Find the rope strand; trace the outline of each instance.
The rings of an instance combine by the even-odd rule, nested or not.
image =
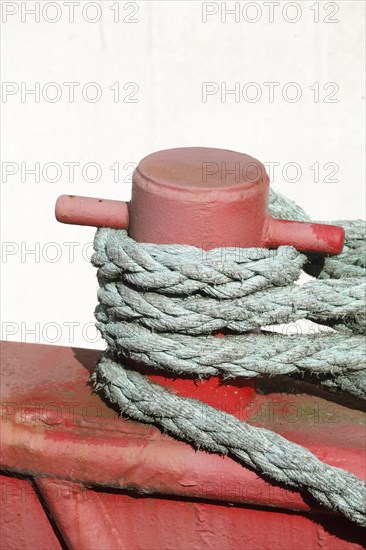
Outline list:
[[[313,453],[269,430],[252,426],[201,402],[177,396],[160,386],[149,381],[139,373],[125,369],[105,355],[100,361],[92,379],[95,391],[101,391],[110,401],[118,406],[123,414],[136,421],[156,424],[173,436],[192,444],[197,448],[221,454],[230,454],[243,464],[247,465],[279,482],[284,483],[294,488],[306,490],[319,502],[326,507],[339,512],[360,525],[366,525],[366,508],[365,504],[366,484],[355,476],[347,471],[324,464]]]
[[[109,346],[102,356],[91,379],[95,391],[100,391],[126,415],[134,420],[156,424],[172,435],[205,450],[230,456],[279,482],[307,491],[327,508],[338,511],[357,523],[366,526],[365,483],[350,473],[323,463],[307,450],[268,430],[253,427],[228,414],[223,421],[223,413],[196,400],[179,397],[123,366],[126,358],[181,375],[218,376],[225,378],[309,374],[318,383],[333,391],[343,391],[362,399],[366,399],[365,335],[366,329],[365,298],[365,223],[360,221],[342,222],[346,232],[346,244],[343,253],[335,258],[314,259],[286,245],[277,250],[224,248],[207,251],[187,245],[159,245],[133,242],[124,230],[100,229],[96,233],[92,263],[98,268],[99,304],[96,309],[97,326]],[[311,335],[239,334],[255,328],[281,323],[295,322],[305,318],[338,330]],[[270,190],[270,214],[283,219],[309,220],[307,214],[294,203]],[[319,277],[300,286],[297,282],[302,269]],[[219,339],[212,336],[212,331],[225,329],[236,332]]]

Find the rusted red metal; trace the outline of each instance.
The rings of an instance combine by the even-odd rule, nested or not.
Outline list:
[[[50,522],[50,518],[43,506],[35,489],[34,484],[31,480],[27,479],[16,478],[9,475],[0,475],[1,506],[0,527],[0,544],[1,550],[41,550],[45,549],[50,550],[62,550],[62,547]]]
[[[113,550],[117,549],[166,550],[171,549],[198,550],[207,549],[211,550],[294,549],[324,549],[351,550],[356,549],[359,545],[351,543],[327,532],[326,525],[317,524],[308,517],[296,514],[286,515],[286,528],[283,523],[283,512],[275,509],[257,509],[190,500],[167,499],[163,497],[138,497],[118,492],[105,492],[88,489],[80,484],[53,480],[39,480],[41,489],[44,482],[46,484],[45,499],[52,486],[51,494],[63,494],[63,499],[53,499],[50,508],[70,548]],[[90,541],[98,541],[96,545],[90,546]],[[95,518],[103,518],[103,521],[95,521]],[[285,532],[285,538],[280,538]]]
[[[362,530],[334,514],[320,508],[306,496],[272,484],[228,458],[193,450],[190,446],[162,434],[157,428],[125,420],[89,390],[88,378],[101,352],[89,350],[4,342],[2,349],[1,468],[9,474],[33,478],[59,542],[68,548],[93,550],[125,548],[129,550],[174,548],[178,550],[216,548],[239,550],[257,548],[265,550],[297,548],[301,549],[358,550],[362,548]],[[256,392],[250,404],[245,408],[233,407],[225,399],[221,404],[222,410],[249,422],[273,430],[306,447],[327,463],[348,469],[362,478],[366,477],[363,455],[364,417],[362,412],[321,397],[296,393],[289,395],[276,391],[263,395]],[[10,533],[3,548],[9,550],[58,547],[32,545],[32,537],[27,541],[26,533],[32,526],[21,521],[18,526],[25,545],[12,546]],[[228,391],[237,391],[236,385],[226,384]],[[307,389],[300,385],[293,388],[299,392]],[[2,505],[6,507],[10,504],[2,498]],[[37,527],[42,537],[43,527]]]
[[[75,224],[89,226],[108,227],[118,229],[126,229],[128,226],[128,208],[125,202],[88,197],[84,197],[72,195],[62,195],[57,200],[55,208],[56,217],[58,221],[67,224]]]
[[[278,220],[268,215],[269,178],[262,163],[248,155],[228,150],[197,147],[189,147],[160,151],[143,158],[134,172],[131,201],[128,206],[129,220],[126,203],[63,195],[56,202],[56,217],[60,222],[128,229],[131,236],[138,242],[189,244],[207,249],[224,246],[257,247],[271,248],[286,244],[295,246],[298,250],[327,254],[338,254],[342,249],[344,241],[344,228],[331,225]]]

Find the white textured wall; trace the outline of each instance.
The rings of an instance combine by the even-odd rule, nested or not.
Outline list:
[[[240,14],[225,16],[219,7],[234,8],[235,2],[205,4],[199,1],[175,1],[119,2],[119,16],[116,12],[116,2],[82,2],[67,6],[65,2],[40,2],[40,22],[29,11],[36,2],[2,2],[2,78],[3,82],[2,111],[2,273],[2,339],[94,347],[104,347],[91,327],[97,287],[94,270],[87,261],[94,229],[59,225],[53,215],[56,197],[63,193],[129,199],[131,164],[154,150],[179,146],[198,145],[228,148],[246,152],[265,162],[279,163],[274,172],[274,186],[303,205],[314,218],[328,219],[364,217],[364,3],[360,1],[321,2],[239,2]],[[211,89],[240,87],[240,98],[229,95],[223,103],[218,92],[202,102],[202,82],[216,83]],[[122,100],[134,87],[122,88],[127,82],[135,82],[137,103],[114,102],[114,92],[108,88],[118,81]],[[84,99],[80,90],[89,82],[97,82],[103,96],[95,104]],[[285,100],[281,94],[292,81],[303,94],[297,103]],[[103,175],[93,184],[94,171],[91,167],[84,178],[81,168],[88,163],[97,163]],[[295,171],[281,172],[288,163],[297,163],[303,173],[298,182],[292,182]],[[57,173],[51,168],[42,175],[46,163],[58,163],[61,171],[57,182],[48,181]],[[38,81],[41,91],[40,102],[23,91],[33,87]],[[46,87],[49,82],[57,83],[62,94],[58,102],[51,102],[55,88]],[[77,82],[74,102],[70,102],[66,82]],[[39,162],[40,181],[25,171]],[[269,101],[268,82],[277,83],[273,101]],[[110,166],[120,166],[120,181],[116,184]],[[73,182],[66,163],[77,162]],[[248,101],[256,89],[263,93],[258,102]],[[99,14],[93,4],[100,4],[99,22],[87,22]],[[202,21],[204,10],[219,12]],[[319,181],[315,180],[315,162],[320,166]],[[335,89],[333,97],[336,102],[323,101]],[[71,7],[75,7],[74,22],[70,22]],[[314,82],[320,88],[317,102]],[[259,16],[257,23],[244,20]],[[287,88],[291,98],[296,88]],[[132,17],[137,23],[122,22]],[[324,22],[325,17],[339,22]],[[330,177],[335,165],[338,172]],[[272,23],[270,9],[275,9]],[[256,87],[245,88],[252,81]]]

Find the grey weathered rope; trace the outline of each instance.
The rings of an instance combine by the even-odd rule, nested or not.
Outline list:
[[[340,391],[348,393],[362,399],[366,399],[366,376],[365,369],[364,369],[353,372],[350,372],[346,374],[341,374],[334,377],[330,377],[326,379],[321,381],[321,385],[333,391]],[[363,362],[365,365],[365,342],[363,342],[360,348],[364,356]]]
[[[107,356],[103,356],[100,361],[97,369],[92,376],[92,382],[96,391],[102,391],[109,401],[117,405],[122,413],[137,421],[157,424],[171,435],[189,442],[198,448],[221,454],[229,454],[241,462],[265,474],[279,482],[284,483],[294,488],[307,490],[315,499],[326,507],[340,512],[350,519],[362,525],[366,525],[365,483],[349,472],[324,464],[309,451],[273,432],[265,429],[252,426],[203,403],[190,399],[177,396],[158,385],[150,382],[143,376],[136,372],[124,369]]]
[[[310,218],[306,212],[296,203],[272,188],[270,186],[269,193],[269,212],[273,217],[281,219],[293,220],[302,221],[310,221]]]
[[[346,220],[331,222],[345,227],[346,239],[344,248],[341,254],[335,257],[328,257],[325,259],[324,266],[319,276],[321,278],[331,278],[336,279],[354,277],[359,277],[364,278],[366,275],[366,247],[365,222],[361,220],[346,221]],[[311,274],[311,270],[308,272]]]
[[[122,319],[136,322],[155,331],[174,332],[185,334],[205,334],[225,328],[238,332],[242,332],[263,326],[290,322],[305,318],[316,321],[345,325],[358,333],[364,333],[366,328],[365,297],[366,285],[363,279],[347,279],[336,281],[328,279],[320,281],[310,281],[301,286],[270,289],[240,298],[228,299],[220,301],[200,295],[189,296],[185,298],[165,296],[159,293],[136,290],[122,283],[108,283],[101,286],[98,292],[98,298],[101,305],[97,313],[97,319],[101,321],[117,322]]]
[[[171,245],[137,244],[125,232],[102,229],[97,232],[94,245],[93,265],[98,266],[98,278],[101,284],[105,284],[117,281],[132,285],[144,290],[148,290],[169,295],[188,295],[199,292],[218,298],[236,298],[275,286],[284,286],[297,280],[307,258],[291,247],[284,246],[275,251],[258,248],[243,249],[235,248],[222,248],[206,252],[196,247],[185,245]]]
[[[102,229],[96,233],[93,263],[98,267],[99,303],[96,312],[99,328],[111,350],[101,360],[93,376],[94,389],[101,390],[127,414],[133,419],[157,423],[175,436],[214,452],[229,453],[269,476],[298,488],[305,488],[324,505],[340,511],[358,523],[366,521],[361,489],[362,482],[347,472],[323,464],[307,451],[266,430],[250,427],[232,417],[228,421],[230,436],[216,422],[221,412],[205,406],[206,421],[201,423],[200,402],[171,396],[169,392],[152,384],[139,375],[122,368],[123,358],[131,358],[149,365],[181,374],[194,374],[198,377],[216,375],[223,377],[310,373],[320,377],[320,383],[332,389],[341,389],[362,398],[366,396],[363,337],[351,333],[365,333],[364,288],[364,261],[362,254],[364,227],[360,222],[345,222],[347,241],[344,253],[336,259],[326,258],[321,275],[326,280],[316,280],[299,287],[296,282],[302,268],[309,267],[306,256],[289,247],[281,247],[277,252],[260,249],[218,249],[207,253],[192,246],[137,244],[128,237],[126,232]],[[305,317],[348,331],[350,335],[338,333],[290,337],[279,335],[268,336],[252,334],[227,336],[219,340],[209,335],[212,331],[225,328],[240,332],[265,325],[295,321]],[[281,218],[308,219],[302,209],[290,201],[271,192],[271,213]],[[270,459],[253,453],[259,441],[263,442],[263,432],[271,434],[273,447]],[[322,475],[304,474],[304,464],[321,464]],[[184,410],[183,419],[178,412]],[[119,365],[111,358],[118,358]]]
[[[227,335],[223,340],[210,336],[191,336],[169,333],[154,333],[139,325],[126,322],[104,324],[99,322],[97,326],[111,350],[120,351],[124,356],[153,367],[160,368],[176,374],[193,374],[200,378],[204,376],[220,376],[224,378],[264,376],[305,373],[346,377],[350,374],[365,370],[365,353],[364,336],[350,336],[345,347],[344,335],[335,333],[320,333],[315,335],[287,336],[276,334],[259,335],[255,334],[237,335]],[[359,397],[366,398],[365,387]]]

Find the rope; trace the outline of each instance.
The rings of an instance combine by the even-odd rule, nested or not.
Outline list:
[[[366,524],[365,502],[362,497],[365,484],[350,473],[324,464],[307,450],[270,431],[250,426],[229,415],[222,421],[222,412],[194,400],[179,397],[121,365],[129,358],[156,368],[183,375],[192,374],[199,378],[215,375],[223,378],[268,376],[306,373],[330,390],[345,391],[359,398],[366,398],[365,345],[366,318],[364,301],[365,281],[365,261],[362,251],[364,243],[364,223],[344,222],[347,240],[344,252],[336,258],[319,259],[302,254],[287,245],[276,250],[224,248],[207,251],[187,245],[158,245],[134,242],[123,230],[99,229],[96,234],[92,262],[98,269],[99,288],[96,315],[98,328],[108,344],[108,350],[101,358],[91,381],[96,391],[102,391],[112,403],[116,403],[124,414],[135,420],[157,424],[172,435],[212,452],[228,454],[259,472],[294,488],[306,490],[325,506],[342,513],[357,523]],[[313,335],[287,336],[276,334],[238,334],[262,326],[295,321],[304,318],[338,329]],[[281,218],[309,219],[300,207],[272,190],[270,196],[271,214]],[[318,273],[319,277],[300,286],[296,282],[302,270]],[[219,339],[212,336],[212,331],[227,329],[234,333]]]
[[[96,323],[110,350],[141,363],[179,375],[193,374],[200,378],[207,376],[219,376],[225,379],[240,377],[252,378],[259,376],[268,376],[307,373],[311,375],[332,375],[332,388],[337,384],[343,388],[345,381],[355,375],[353,384],[349,384],[348,392],[358,397],[366,399],[365,375],[365,353],[364,338],[360,336],[348,336],[346,348],[343,334],[320,334],[309,336],[288,336],[270,334],[264,335],[253,334],[230,336],[220,339],[211,336],[203,337],[195,337],[169,333],[159,334],[133,323],[121,322],[117,323]],[[323,384],[329,385],[326,379]]]
[[[122,413],[137,421],[157,424],[171,435],[189,442],[197,448],[221,454],[229,454],[250,467],[294,488],[307,490],[315,499],[326,507],[340,512],[350,519],[362,525],[366,525],[366,514],[364,497],[366,484],[349,472],[324,464],[309,451],[269,430],[252,426],[218,410],[194,399],[182,398],[149,381],[139,373],[125,369],[104,355],[99,363],[98,368],[92,376],[92,382],[96,391],[101,391],[110,401],[118,406]]]
[[[364,333],[366,326],[365,304],[364,299],[366,288],[365,281],[352,279],[338,280],[311,281],[301,286],[277,288],[234,299],[229,298],[221,301],[199,295],[184,298],[165,296],[159,293],[141,291],[121,283],[109,283],[101,286],[98,292],[99,306],[96,318],[101,321],[117,322],[121,320],[133,321],[155,331],[162,332],[176,332],[186,334],[206,334],[225,328],[238,332],[242,332],[268,325],[286,323],[305,318],[318,322],[326,322],[332,326],[343,325],[359,333]],[[121,233],[121,240],[126,236]]]

